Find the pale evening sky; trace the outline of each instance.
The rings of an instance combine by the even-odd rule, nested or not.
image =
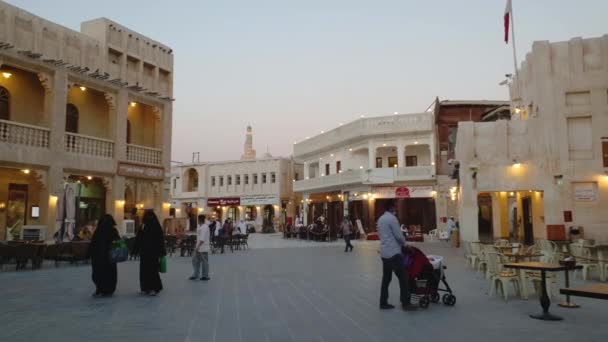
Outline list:
[[[268,147],[273,155],[290,156],[294,142],[365,115],[383,115],[424,111],[437,95],[442,99],[507,99],[506,88],[498,85],[506,73],[513,73],[512,49],[504,44],[502,20],[506,0],[376,0],[218,0],[214,1],[196,0],[153,1],[129,0],[79,1],[69,0],[13,0],[9,3],[78,31],[80,22],[99,17],[106,17],[171,47],[175,54],[173,142],[173,160],[190,161],[192,152],[201,151],[201,160],[239,159],[242,149],[245,127],[250,122],[254,128],[254,144],[260,156]],[[513,0],[518,52],[520,62],[535,40],[562,41],[576,36],[589,37],[607,34],[608,0]]]

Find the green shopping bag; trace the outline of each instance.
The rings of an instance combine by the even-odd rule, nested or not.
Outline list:
[[[160,260],[160,273],[166,273],[167,271],[167,261],[166,256],[162,256]]]

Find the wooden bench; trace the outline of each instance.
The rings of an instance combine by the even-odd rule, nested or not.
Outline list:
[[[591,284],[593,285],[588,285],[572,288],[564,288],[560,289],[560,293],[566,295],[584,297],[591,298],[608,300],[608,284]]]

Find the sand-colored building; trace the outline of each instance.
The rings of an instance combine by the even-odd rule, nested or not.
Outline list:
[[[67,186],[74,191],[76,227],[89,224],[105,212],[113,214],[121,229],[124,216],[134,209],[153,208],[164,215],[168,214],[168,182],[165,175],[169,172],[171,143],[173,56],[169,47],[105,18],[82,22],[80,33],[61,26],[0,1],[0,239],[20,238],[24,229],[40,230],[49,240],[55,231],[58,205]]]
[[[253,146],[253,134],[251,126],[247,126],[243,155],[240,160],[209,162],[195,162],[173,166],[171,183],[172,213],[176,218],[188,218],[190,228],[196,226],[196,215],[203,213],[220,220],[230,219],[234,222],[243,220],[260,231],[265,228],[272,227],[276,230],[280,230],[288,223],[294,223],[298,200],[293,191],[293,183],[302,176],[302,165],[295,162],[292,158],[274,157],[267,153],[259,159]]]
[[[294,158],[304,166],[304,177],[294,183],[294,190],[302,195],[300,212],[304,214],[304,223],[311,223],[322,215],[331,227],[338,227],[344,216],[361,221],[361,227],[367,231],[375,231],[377,220],[384,210],[384,203],[390,199],[396,199],[398,215],[401,222],[410,225],[421,226],[425,231],[436,228],[436,207],[435,203],[436,191],[434,117],[432,112],[401,114],[373,117],[364,117],[294,144]]]
[[[582,227],[582,237],[608,242],[608,115],[608,36],[587,39],[575,38],[568,41],[552,43],[545,41],[535,42],[510,86],[512,120],[486,123],[460,122],[457,135],[456,158],[460,163],[460,224],[462,237],[466,242],[495,237],[510,237],[528,243],[545,238],[559,238],[560,229],[567,236],[570,227]]]

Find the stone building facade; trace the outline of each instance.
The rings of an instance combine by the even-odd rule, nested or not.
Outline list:
[[[165,175],[170,169],[173,81],[173,54],[169,47],[105,18],[82,22],[81,33],[61,26],[0,1],[0,239],[7,239],[9,229],[17,238],[22,227],[30,226],[43,229],[47,239],[51,239],[55,229],[58,203],[66,186],[77,188],[76,225],[90,224],[103,212],[112,213],[121,229],[125,213],[152,207],[162,216],[168,214],[168,180]]]
[[[255,151],[252,146],[253,136],[252,128],[248,125],[246,135],[242,160],[180,164],[173,167],[171,181],[172,212],[178,218],[188,218],[190,228],[195,225],[195,215],[202,213],[220,220],[232,219],[234,221],[244,220],[258,230],[272,226],[277,231],[295,219],[298,198],[293,193],[293,182],[303,176],[302,166],[291,158],[273,157],[268,154],[261,158],[255,158]]]
[[[510,237],[531,244],[535,239],[567,237],[570,227],[580,236],[606,242],[608,238],[608,107],[608,36],[587,39],[575,38],[568,41],[551,43],[546,41],[535,42],[510,86],[512,120],[487,123],[459,123],[455,158],[461,163],[459,200],[462,238],[467,241],[496,237]]]
[[[294,144],[294,158],[304,166],[304,178],[295,182],[294,189],[303,197],[300,204],[305,224],[323,215],[332,227],[337,227],[345,215],[354,220],[360,220],[362,228],[368,231],[374,231],[376,227],[375,223],[383,211],[383,203],[389,199],[398,199],[398,214],[402,223],[422,226],[426,231],[436,227],[435,187],[436,181],[435,160],[434,117],[432,112],[411,114],[401,114],[366,118],[362,118]]]

